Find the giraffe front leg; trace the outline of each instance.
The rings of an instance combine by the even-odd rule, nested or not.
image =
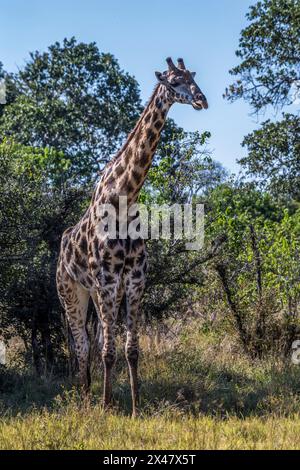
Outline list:
[[[139,349],[138,334],[138,318],[140,303],[144,288],[144,283],[142,280],[138,281],[135,279],[130,278],[127,280],[126,293],[126,311],[127,317],[126,321],[127,331],[127,336],[125,350],[126,357],[129,369],[132,401],[132,417],[136,417],[138,413],[139,399],[138,370]]]
[[[133,318],[132,313],[132,311],[127,322],[127,329],[126,352],[126,357],[129,369],[132,403],[132,417],[136,417],[138,412],[139,398],[138,375],[138,365],[139,351],[137,329],[136,322],[136,318]]]
[[[112,373],[116,358],[115,333],[117,311],[116,304],[116,297],[113,293],[116,289],[110,285],[109,288],[102,288],[100,292],[93,296],[93,298],[102,326],[102,359],[104,370],[103,397],[103,405],[106,410],[109,407],[112,396]]]
[[[112,395],[112,372],[116,359],[116,351],[114,335],[115,327],[115,323],[103,323],[103,334],[104,338],[102,353],[102,357],[104,368],[104,375],[103,398],[103,402],[104,408],[108,408],[110,404]]]
[[[88,395],[90,388],[91,380],[88,361],[89,359],[89,343],[87,334],[85,326],[79,326],[75,323],[73,321],[69,321],[71,331],[74,339],[75,347],[75,351],[78,362],[79,374],[79,385],[81,392],[84,397]]]
[[[111,296],[111,292],[106,292],[104,288],[102,291],[102,295],[97,292],[92,295],[93,300],[98,316],[100,323],[101,321],[102,335],[101,341],[102,347],[102,358],[104,369],[103,401],[104,408],[108,408],[110,404],[112,395],[112,373],[114,364],[116,360],[115,333],[116,321],[124,291],[122,284],[118,278],[115,284],[119,284],[119,288],[113,290],[117,290],[117,295]]]

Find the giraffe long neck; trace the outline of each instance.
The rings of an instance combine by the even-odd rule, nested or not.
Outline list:
[[[172,103],[172,97],[169,91],[162,85],[158,85],[155,89],[149,102],[139,119],[134,129],[129,135],[127,140],[114,159],[107,167],[101,181],[102,191],[108,195],[112,193],[128,197],[128,205],[135,202],[142,187],[153,159],[166,118],[169,109]]]

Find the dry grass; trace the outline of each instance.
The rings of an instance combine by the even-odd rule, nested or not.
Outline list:
[[[3,370],[0,382],[1,401],[0,436],[0,449],[251,449],[300,449],[300,368],[274,358],[261,362],[251,361],[240,353],[237,347],[226,337],[202,331],[195,323],[183,329],[177,342],[162,339],[161,343],[156,342],[155,354],[150,353],[148,341],[142,337],[143,352],[141,362],[142,390],[141,417],[135,420],[129,418],[130,404],[126,364],[121,353],[117,366],[115,386],[115,409],[109,414],[103,413],[100,403],[101,379],[94,382],[91,403],[82,406],[75,392],[69,384],[54,377],[38,379],[32,374],[15,370]]]
[[[104,414],[99,405],[83,410],[75,406],[68,406],[63,411],[55,412],[44,411],[31,413],[23,417],[8,418],[3,420],[0,427],[0,449],[286,449],[300,449],[300,422],[299,415],[287,418],[270,417],[265,419],[254,417],[243,419],[232,417],[224,420],[210,417],[177,416],[169,412],[169,416],[146,417],[134,420],[128,417],[117,414]]]

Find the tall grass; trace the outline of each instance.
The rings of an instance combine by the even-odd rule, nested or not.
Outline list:
[[[100,401],[102,384],[100,374],[93,383],[91,401],[82,404],[72,384],[56,377],[37,378],[30,371],[10,369],[1,371],[0,390],[1,407],[0,430],[0,449],[215,449],[300,449],[300,367],[292,365],[289,360],[283,361],[275,357],[262,361],[254,361],[242,355],[237,345],[227,337],[205,332],[194,322],[185,326],[176,340],[162,339],[160,343],[149,347],[146,336],[141,338],[142,349],[140,374],[142,378],[141,395],[141,417],[135,420],[130,419],[130,394],[125,358],[120,349],[115,376],[114,395],[114,406],[111,412],[104,414]]]

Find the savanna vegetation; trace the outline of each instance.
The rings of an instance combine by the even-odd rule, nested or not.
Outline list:
[[[138,83],[130,74],[121,70],[116,57],[100,52],[96,44],[79,43],[74,37],[51,45],[46,52],[34,52],[25,66],[15,74],[5,71],[0,63],[0,75],[6,83],[7,101],[0,108],[0,338],[6,344],[7,360],[0,368],[0,449],[119,448],[195,449],[214,448],[300,448],[300,367],[291,362],[293,342],[300,338],[299,310],[300,296],[300,122],[295,103],[300,92],[300,7],[298,0],[262,0],[249,8],[246,28],[241,32],[236,66],[230,71],[234,80],[224,92],[224,100],[247,100],[260,123],[258,129],[245,137],[242,143],[248,153],[240,161],[242,175],[232,175],[215,160],[209,149],[210,131],[188,133],[169,118],[140,199],[144,203],[205,203],[205,246],[200,252],[186,251],[182,241],[151,240],[148,245],[150,267],[141,316],[141,359],[142,391],[141,418],[135,421],[129,419],[129,387],[123,349],[122,311],[118,328],[118,357],[114,408],[110,414],[103,414],[100,403],[102,372],[97,340],[98,319],[91,305],[87,327],[93,347],[90,359],[94,378],[91,402],[82,404],[73,385],[76,368],[71,338],[56,294],[55,273],[60,240],[63,231],[81,216],[88,204],[95,183],[105,165],[134,125],[142,108]]]

